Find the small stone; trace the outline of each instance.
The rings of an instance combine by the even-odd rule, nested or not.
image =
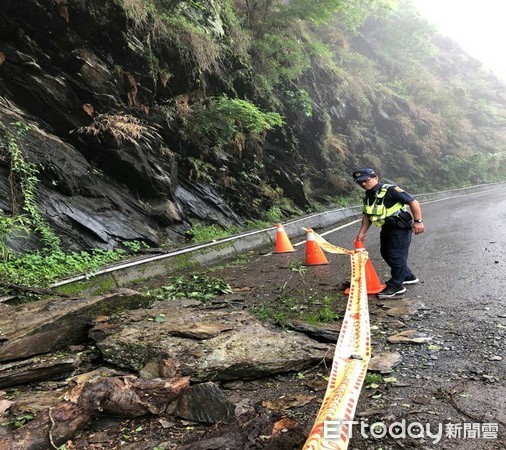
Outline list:
[[[372,358],[369,365],[368,370],[372,372],[389,373],[391,372],[393,367],[401,361],[402,357],[399,353],[393,352],[383,352],[379,353]]]

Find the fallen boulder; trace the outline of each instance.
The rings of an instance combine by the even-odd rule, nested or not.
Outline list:
[[[333,354],[329,345],[320,343],[299,332],[287,331],[275,326],[261,323],[256,317],[244,311],[209,310],[204,307],[178,307],[176,303],[168,301],[159,303],[151,309],[140,309],[123,314],[120,318],[121,322],[109,327],[99,324],[101,333],[90,332],[91,336],[100,335],[103,339],[96,343],[105,360],[119,367],[140,372],[150,361],[160,361],[168,359],[177,361],[182,375],[191,377],[192,381],[224,380],[256,378],[273,374],[291,371],[298,371],[326,360],[331,361]]]

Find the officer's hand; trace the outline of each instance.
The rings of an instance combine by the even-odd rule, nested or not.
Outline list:
[[[420,234],[424,232],[425,230],[424,224],[419,222],[414,222],[412,226],[412,228],[414,232],[415,235]]]

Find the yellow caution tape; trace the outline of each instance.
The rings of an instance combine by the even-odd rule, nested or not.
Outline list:
[[[323,237],[320,236],[316,233],[310,228],[302,228],[308,232],[312,232],[315,238],[315,240],[321,248],[329,253],[340,254],[352,254],[355,252],[344,248],[335,246],[326,241]]]
[[[343,321],[335,352],[328,385],[322,404],[312,429],[302,450],[338,449],[344,450],[348,447],[350,435],[349,422],[353,421],[356,408],[371,356],[371,345],[367,290],[365,272],[365,266],[368,256],[366,251],[356,252],[333,246],[315,233],[316,241],[325,250],[332,253],[351,254],[351,283],[346,312]],[[326,438],[324,434],[326,421],[341,422],[339,430],[339,437]]]
[[[348,254],[353,255],[355,251],[345,249],[345,248],[335,246],[329,243],[323,238],[317,234],[315,233],[314,232],[316,242],[319,244],[322,249],[330,253],[341,254]]]

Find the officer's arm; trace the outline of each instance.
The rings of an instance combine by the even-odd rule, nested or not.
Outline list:
[[[363,214],[362,219],[361,226],[357,235],[355,239],[358,240],[364,240],[366,235],[367,231],[371,225],[371,222],[368,215]]]
[[[424,224],[419,220],[423,219],[422,212],[420,204],[417,200],[413,200],[408,204],[410,208],[414,220],[412,228],[416,235],[424,232]]]
[[[414,220],[421,219],[423,219],[420,203],[416,200],[413,200],[408,204],[411,210],[412,215]]]

